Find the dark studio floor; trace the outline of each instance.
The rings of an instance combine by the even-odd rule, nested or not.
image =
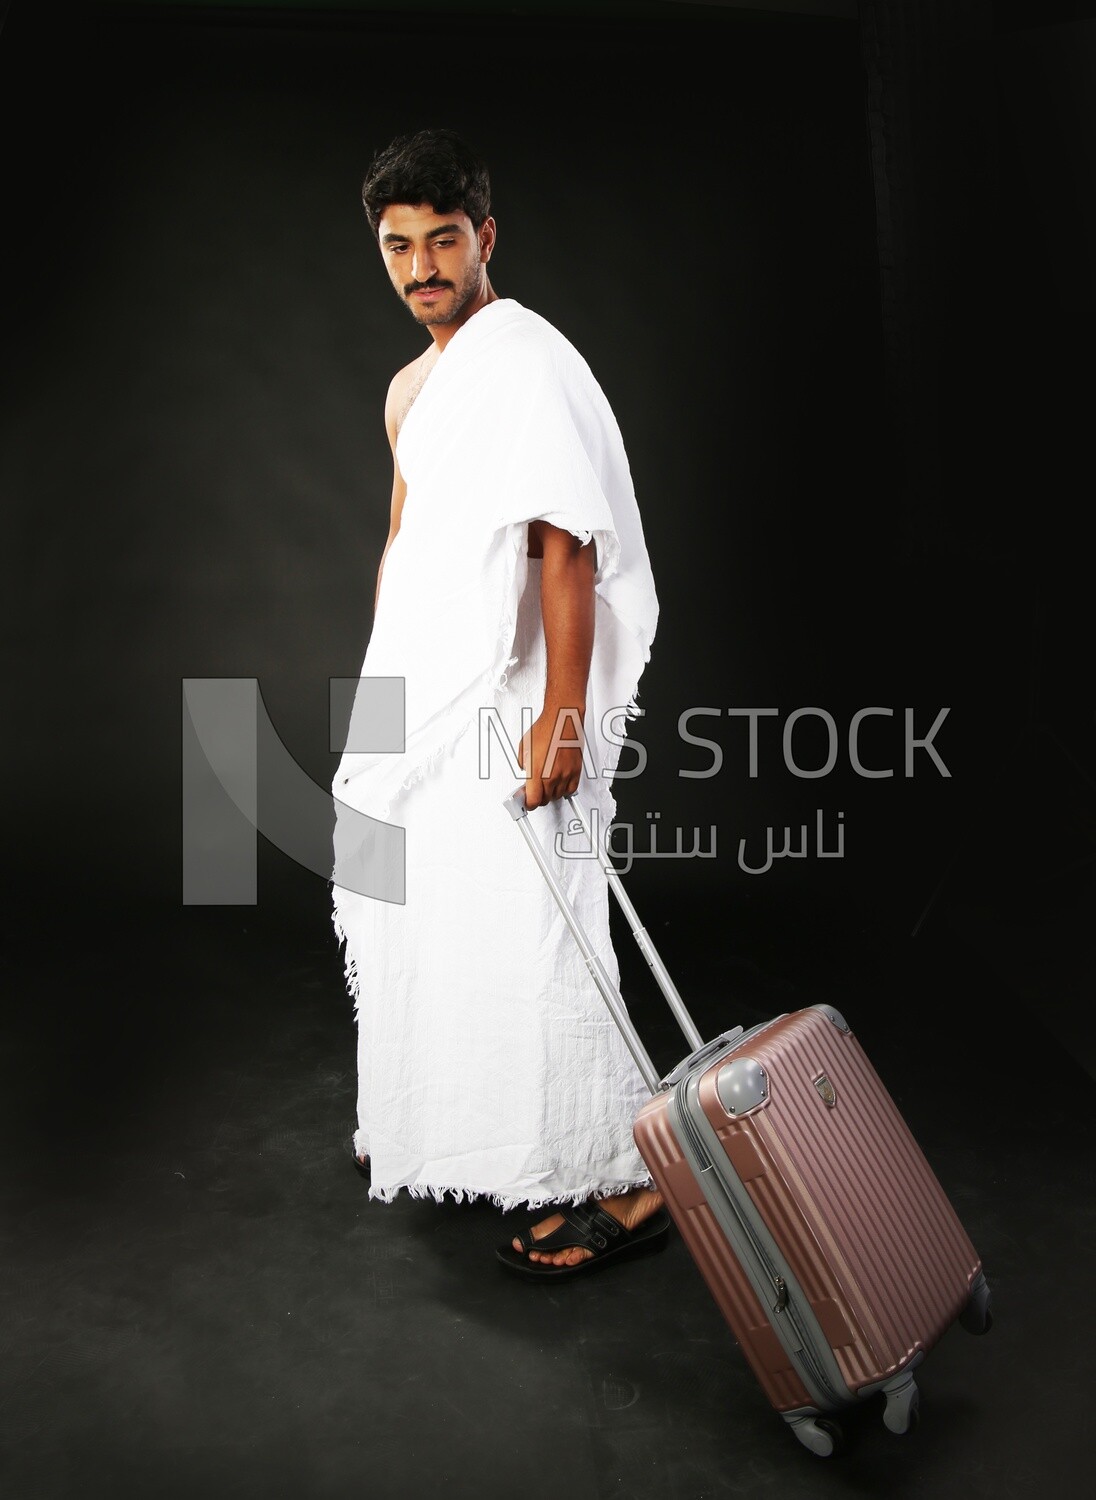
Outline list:
[[[691,1500],[730,1495],[1020,1497],[1085,1495],[1091,1413],[1093,1078],[1027,1003],[943,921],[927,922],[916,940],[869,932],[857,957],[837,960],[823,933],[799,926],[794,944],[756,926],[748,961],[713,952],[677,965],[699,1017],[747,1021],[815,999],[840,999],[944,1181],[982,1255],[995,1293],[996,1326],[984,1340],[951,1330],[922,1367],[920,1428],[903,1439],[886,1432],[874,1403],[846,1418],[848,1452],[826,1461],[807,1454],[765,1403],[679,1240],[666,1253],[549,1290],[509,1279],[491,1256],[503,1230],[498,1213],[482,1205],[372,1204],[346,1153],[354,1099],[353,1034],[321,882],[302,875],[285,900],[248,909],[164,907],[158,921],[107,914],[87,932],[79,967],[58,964],[48,934],[26,913],[7,977],[9,1085],[3,1302],[2,1492],[10,1500],[115,1497],[522,1497],[600,1500],[658,1494]],[[669,1064],[681,1049],[622,947],[625,976],[656,1060]],[[1060,933],[1048,933],[1047,971],[1071,962]]]

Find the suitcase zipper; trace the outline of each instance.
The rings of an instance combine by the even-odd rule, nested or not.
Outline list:
[[[777,1270],[762,1243],[729,1192],[724,1188],[697,1128],[678,1098],[674,1096],[674,1117],[681,1126],[701,1175],[701,1184],[708,1197],[710,1181],[718,1182],[723,1190],[720,1197],[730,1210],[742,1238],[764,1277],[768,1282],[775,1300],[770,1305],[771,1312],[777,1316],[784,1314],[799,1345],[796,1354],[815,1389],[823,1397],[823,1403],[831,1407],[848,1405],[849,1394],[839,1392],[825,1373],[799,1307],[792,1296],[786,1280]]]

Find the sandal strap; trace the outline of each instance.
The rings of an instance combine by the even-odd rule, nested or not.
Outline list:
[[[585,1248],[597,1253],[629,1239],[629,1231],[610,1214],[591,1201],[581,1204],[559,1206],[556,1210],[565,1220],[565,1224],[543,1237],[534,1238],[531,1228],[518,1236],[524,1249],[550,1253],[570,1248]]]
[[[598,1248],[605,1248],[616,1242],[622,1242],[629,1237],[629,1232],[622,1223],[594,1203],[588,1203],[578,1206],[578,1211],[589,1221],[589,1232]]]

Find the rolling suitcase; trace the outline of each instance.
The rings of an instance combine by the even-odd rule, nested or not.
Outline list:
[[[525,837],[652,1095],[633,1123],[636,1144],[686,1245],[766,1396],[808,1451],[827,1457],[841,1445],[841,1429],[831,1414],[882,1392],[884,1424],[894,1433],[905,1433],[917,1418],[918,1395],[913,1371],[955,1320],[976,1334],[991,1327],[990,1294],[980,1260],[948,1198],[845,1018],[831,1005],[813,1005],[746,1030],[739,1026],[705,1045],[587,818],[571,798],[573,829],[584,833],[692,1050],[663,1080],[659,1075],[529,823],[521,787],[505,803]]]

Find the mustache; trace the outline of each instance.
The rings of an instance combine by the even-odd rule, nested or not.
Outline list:
[[[425,282],[414,281],[404,286],[404,295],[409,296],[418,291],[451,288],[453,283],[433,278]]]

